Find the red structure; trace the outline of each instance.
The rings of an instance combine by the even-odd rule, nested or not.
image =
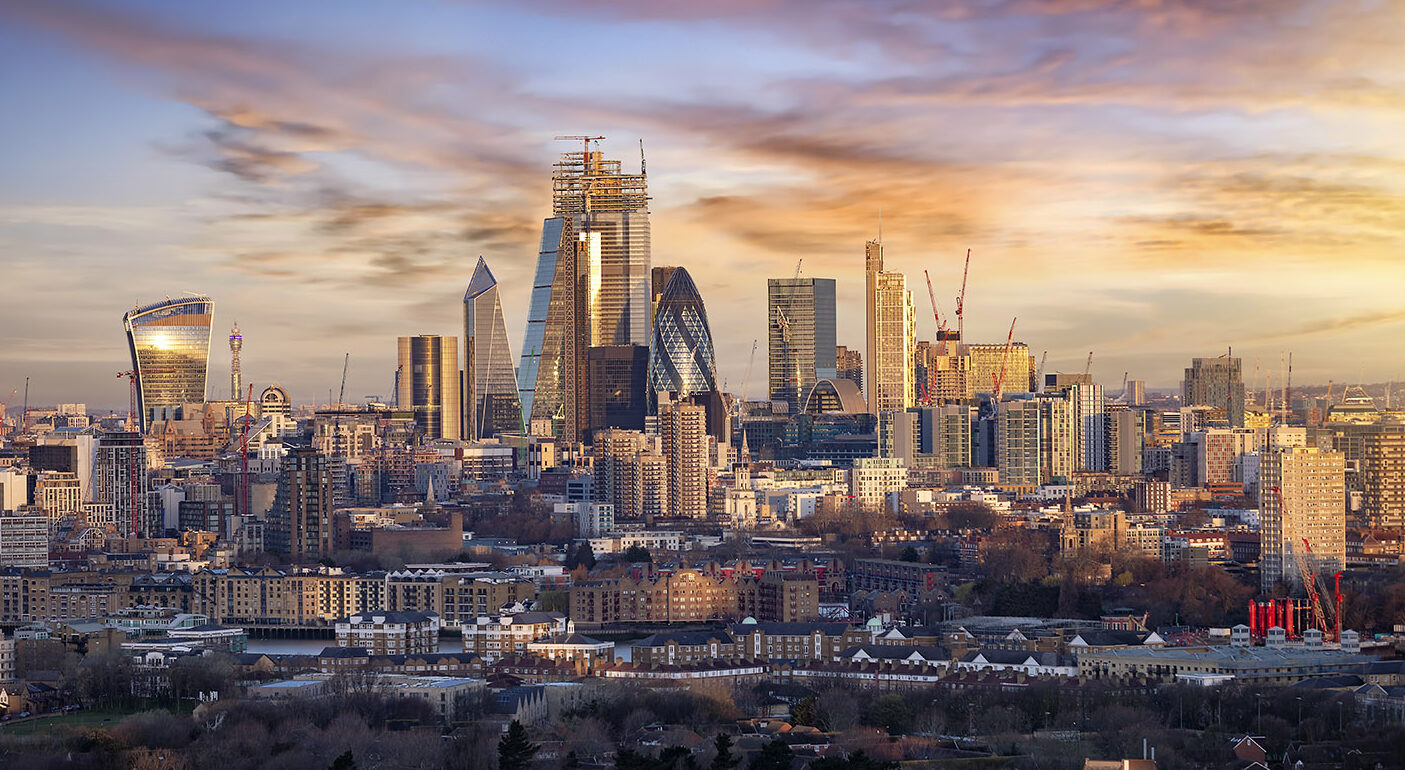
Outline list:
[[[1293,639],[1300,638],[1304,630],[1319,626],[1313,619],[1313,610],[1308,599],[1283,597],[1264,601],[1251,601],[1248,608],[1250,633],[1255,637],[1265,637],[1268,629],[1276,626],[1284,628],[1288,638]],[[1328,629],[1320,629],[1327,633]]]

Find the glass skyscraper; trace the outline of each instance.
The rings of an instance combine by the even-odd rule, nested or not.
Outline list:
[[[464,438],[470,440],[491,437],[497,432],[520,431],[522,427],[522,409],[496,281],[488,268],[484,259],[480,257],[464,297],[465,365],[465,390],[463,404]]]
[[[881,243],[872,240],[866,244],[865,259],[866,281],[865,300],[867,348],[865,359],[867,370],[865,394],[869,408],[875,414],[908,408],[914,404],[915,391],[913,367],[914,361],[916,323],[913,302],[903,274],[885,271]]]
[[[586,262],[577,257],[581,253],[570,217],[552,217],[544,221],[543,230],[517,378],[522,414],[531,434],[555,436],[572,442],[581,440],[588,414],[585,374],[588,331],[585,296],[588,275]]]
[[[599,151],[563,153],[553,175],[553,215],[571,218],[581,241],[590,243],[587,297],[589,327],[588,346],[600,346],[630,344],[647,345],[650,331],[650,229],[646,173],[622,174],[620,160],[606,160]],[[593,243],[586,234],[599,236]]]
[[[671,276],[658,304],[655,318],[649,370],[649,394],[674,393],[680,397],[716,391],[714,351],[703,301],[686,269],[678,268]]]
[[[769,398],[786,401],[793,415],[800,411],[809,392],[819,380],[836,378],[836,344],[835,280],[819,278],[773,278],[768,281]]]
[[[457,439],[461,436],[461,418],[460,378],[457,362],[457,337],[442,337],[435,334],[398,338],[397,403],[399,408],[412,411],[419,434],[425,440],[442,438]]]
[[[206,394],[206,382],[213,310],[213,301],[207,296],[193,295],[135,308],[122,316],[133,366],[137,374],[137,393],[140,429],[145,432],[152,421],[182,418],[181,405],[204,403]]]

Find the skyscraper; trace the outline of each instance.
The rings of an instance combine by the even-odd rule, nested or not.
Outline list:
[[[519,396],[527,428],[532,434],[553,436],[569,442],[581,442],[588,417],[588,394],[586,364],[589,329],[585,298],[588,287],[588,265],[578,258],[579,249],[572,221],[569,217],[552,217],[544,222],[518,375]]]
[[[134,432],[116,432],[103,435],[96,450],[95,465],[95,502],[113,505],[114,518],[122,534],[137,534],[141,537],[156,537],[162,534],[160,513],[151,506],[148,494],[150,487],[147,469],[147,452],[142,434]]]
[[[182,419],[181,407],[186,404],[199,404],[205,401],[213,303],[209,297],[193,295],[135,308],[123,315],[123,319],[136,381],[140,430],[144,432],[153,420]]]
[[[327,458],[311,447],[299,447],[291,450],[284,459],[266,529],[267,550],[286,555],[294,561],[314,561],[333,553],[332,515],[334,490],[332,470]]]
[[[649,388],[652,396],[661,393],[674,393],[679,397],[716,391],[715,368],[712,339],[703,302],[687,270],[679,267],[672,274],[660,300],[655,317],[649,372]]]
[[[769,390],[771,400],[786,401],[792,414],[801,411],[806,395],[816,382],[836,377],[835,353],[836,321],[834,279],[798,278],[773,278],[768,280],[768,330]]]
[[[1308,541],[1318,561],[1316,572],[1330,574],[1345,566],[1345,463],[1342,453],[1308,447],[1277,447],[1261,455],[1259,476],[1260,536],[1261,545],[1260,574],[1262,590],[1271,591],[1278,581],[1293,585],[1301,585],[1294,555],[1305,551],[1304,540]]]
[[[902,273],[884,272],[881,241],[868,241],[865,251],[866,290],[865,299],[867,345],[867,372],[865,394],[869,407],[875,414],[890,410],[901,410],[913,405],[915,396],[913,368],[916,330],[915,309]]]
[[[480,257],[464,297],[465,370],[463,408],[463,437],[469,440],[491,437],[498,432],[520,431],[523,426],[523,416],[512,357],[505,327],[497,284],[484,259]]]
[[[845,346],[837,346],[835,355],[836,363],[836,377],[840,379],[847,379],[858,385],[861,391],[865,384],[862,355],[861,351],[849,349]]]
[[[457,338],[433,335],[398,338],[397,400],[400,408],[412,411],[419,434],[425,440],[441,438],[458,439],[461,434],[461,418],[460,376],[457,361]]]
[[[600,151],[564,152],[553,173],[553,215],[571,218],[582,242],[590,242],[590,235],[599,238],[591,254],[587,303],[589,307],[589,346],[648,344],[650,303],[650,230],[646,173],[641,166],[639,175],[623,174],[619,160],[606,160]]]
[[[648,347],[635,345],[592,347],[588,349],[588,379],[591,385],[589,427],[592,432],[612,428],[643,431],[648,410],[647,386],[649,355]]]
[[[1367,428],[1363,439],[1360,466],[1363,491],[1363,510],[1368,526],[1375,528],[1400,529],[1405,527],[1405,425],[1398,423],[1378,423]]]
[[[670,518],[704,518],[707,514],[707,501],[709,454],[706,410],[702,406],[685,402],[672,402],[664,405],[660,410],[659,419],[667,477],[667,511]]]
[[[231,393],[230,400],[239,401],[246,399],[241,393],[242,387],[242,377],[240,355],[242,348],[242,335],[236,323],[229,336],[228,341],[231,353]]]
[[[1182,406],[1210,406],[1223,412],[1231,427],[1244,427],[1245,392],[1242,378],[1241,359],[1224,355],[1214,358],[1192,358],[1192,367],[1186,368],[1182,385]]]

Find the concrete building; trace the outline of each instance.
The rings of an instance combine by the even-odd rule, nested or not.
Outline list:
[[[667,477],[667,515],[671,518],[705,518],[707,514],[709,454],[706,409],[701,406],[684,402],[676,402],[662,405],[659,418]]]
[[[120,533],[155,537],[163,534],[160,513],[151,504],[149,492],[148,461],[146,445],[141,434],[132,432],[115,432],[103,436],[96,452],[95,471],[95,502],[112,505]]]
[[[0,567],[43,568],[48,567],[49,545],[49,519],[43,514],[2,513],[0,517]]]
[[[299,447],[290,451],[284,459],[273,503],[266,522],[265,537],[268,551],[285,554],[294,561],[315,561],[330,555],[335,550],[333,518],[334,495],[332,469],[328,459],[312,448]]]
[[[874,414],[904,410],[913,405],[915,398],[915,384],[913,370],[916,331],[915,308],[903,274],[884,271],[882,248],[880,241],[869,241],[865,249],[865,305],[867,342],[865,355],[867,366],[865,393],[868,406]]]
[[[836,378],[849,380],[857,385],[862,393],[864,382],[863,355],[859,350],[852,350],[845,346],[836,346],[835,357]]]
[[[856,460],[850,472],[851,480],[850,484],[852,497],[861,504],[867,507],[880,507],[887,504],[888,494],[906,489],[908,470],[899,458],[860,458]]]
[[[1345,463],[1341,453],[1308,447],[1285,447],[1262,454],[1259,480],[1260,536],[1260,572],[1262,589],[1270,592],[1278,581],[1297,586],[1300,580],[1294,553],[1301,553],[1306,539],[1317,562],[1316,571],[1331,574],[1345,566],[1345,514],[1346,508]]]
[[[1243,427],[1245,423],[1245,398],[1241,359],[1226,355],[1213,358],[1193,358],[1191,367],[1186,368],[1182,385],[1182,406],[1208,406],[1218,411],[1231,427]]]
[[[437,613],[414,611],[371,611],[345,617],[336,621],[335,626],[338,647],[347,648],[363,648],[373,655],[418,655],[438,652],[439,620]]]
[[[460,625],[463,636],[463,651],[477,654],[487,663],[491,664],[505,657],[522,656],[528,654],[528,644],[541,639],[568,634],[571,630],[568,619],[562,613],[528,611],[511,614],[479,616],[471,622],[466,622]]]
[[[1360,465],[1360,474],[1363,491],[1362,507],[1365,519],[1371,528],[1405,529],[1405,423],[1378,423],[1364,435]]]

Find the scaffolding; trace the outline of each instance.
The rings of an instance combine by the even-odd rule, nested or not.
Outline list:
[[[563,152],[559,161],[554,164],[553,181],[553,211],[556,216],[579,216],[585,214],[610,213],[627,213],[648,211],[647,174],[623,174],[620,160],[606,160],[600,151]]]

